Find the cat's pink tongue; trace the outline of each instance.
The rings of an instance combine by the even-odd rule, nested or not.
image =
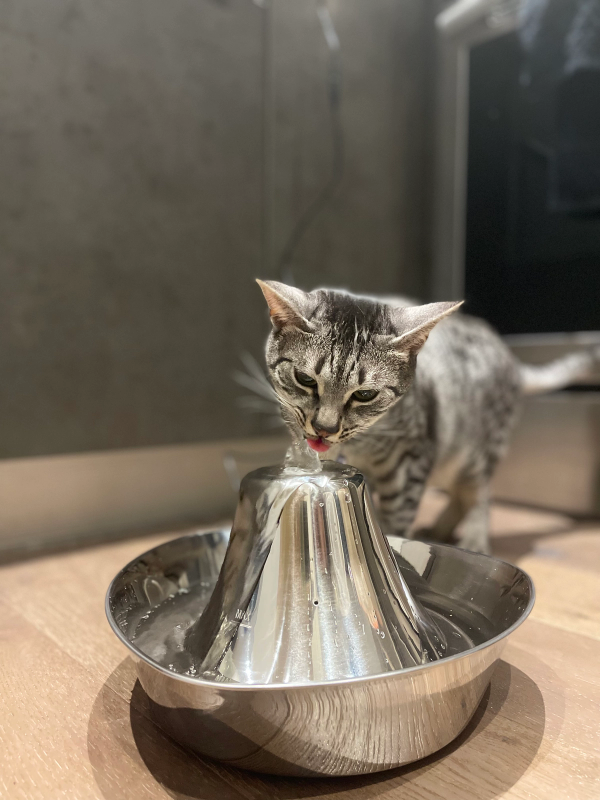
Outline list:
[[[318,439],[308,439],[308,444],[314,451],[319,452],[326,452],[331,446],[330,444],[319,437]]]

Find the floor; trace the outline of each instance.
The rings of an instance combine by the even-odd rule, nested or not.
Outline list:
[[[491,800],[497,798],[598,800],[600,796],[600,523],[576,524],[565,516],[496,505],[493,511],[493,551],[500,557],[517,563],[532,575],[539,595],[532,616],[512,638],[493,677],[491,687],[466,732],[444,751],[412,767],[366,777],[320,780],[274,778],[237,771],[191,756],[161,734],[149,721],[132,662],[110,630],[104,616],[104,594],[110,580],[123,564],[170,535],[154,535],[0,567],[0,798],[10,800],[89,800],[153,800],[157,798],[239,800],[312,798],[422,800]],[[434,512],[439,499],[431,494],[424,507],[423,521]]]

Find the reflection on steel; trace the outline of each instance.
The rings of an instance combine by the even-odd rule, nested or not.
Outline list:
[[[269,773],[296,775],[340,775],[369,773],[402,765],[424,757],[446,745],[460,733],[479,704],[508,635],[524,621],[533,604],[533,586],[523,571],[496,559],[448,547],[394,538],[389,539],[403,581],[414,598],[442,628],[448,642],[447,657],[410,668],[349,679],[260,685],[208,680],[178,673],[166,663],[172,629],[192,624],[213,591],[226,553],[228,532],[217,531],[178,538],[139,557],[116,576],[107,593],[107,615],[112,628],[137,659],[139,679],[150,700],[152,717],[171,737],[205,756],[223,760],[232,765]],[[275,607],[270,619],[278,619]],[[243,662],[235,656],[234,667]]]

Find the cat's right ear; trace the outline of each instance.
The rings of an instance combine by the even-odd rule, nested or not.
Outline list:
[[[264,281],[256,279],[268,304],[271,321],[275,330],[281,330],[288,327],[308,332],[312,329],[306,317],[310,312],[311,305],[308,294],[298,289],[276,281]]]

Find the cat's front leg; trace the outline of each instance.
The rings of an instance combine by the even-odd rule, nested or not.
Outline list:
[[[420,441],[404,442],[399,443],[383,464],[373,464],[370,470],[373,489],[378,495],[379,517],[384,533],[407,537],[413,523],[434,462],[433,446],[427,442]]]

